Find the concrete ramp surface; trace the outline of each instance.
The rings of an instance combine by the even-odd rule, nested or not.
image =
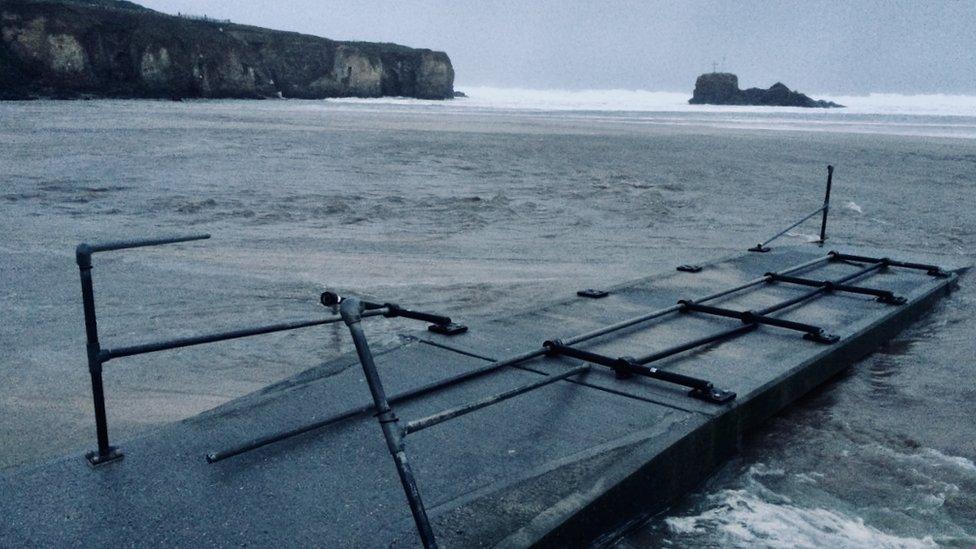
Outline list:
[[[625,378],[603,365],[408,436],[404,444],[437,539],[442,546],[579,545],[639,515],[661,509],[699,483],[735,450],[739,436],[891,338],[953,286],[958,275],[892,266],[874,270],[846,284],[889,291],[905,301],[884,303],[869,295],[835,289],[769,313],[769,317],[821,327],[840,338],[834,343],[805,340],[803,331],[759,323],[743,333],[655,360],[648,366],[705,380],[738,396],[725,404],[690,397],[687,387],[639,375]],[[0,479],[0,546],[288,546],[363,547],[420,545],[410,511],[376,419],[367,413],[214,463],[206,462],[204,455],[370,403],[369,391],[357,357],[350,354],[316,370],[195,417],[119,444],[126,458],[92,469],[81,455],[71,455]],[[703,265],[699,272],[670,271],[609,289],[604,298],[572,297],[499,319],[470,324],[469,332],[451,337],[421,331],[402,335],[398,343],[372,349],[387,394],[396,394],[541,347],[544,341],[566,338],[729,288],[825,256],[827,250],[811,246],[744,254]],[[571,346],[605,357],[646,357],[685,342],[752,323],[740,319],[689,310],[665,315]],[[585,363],[575,357],[549,353],[393,406],[403,422],[544,379]],[[806,294],[816,288],[783,281],[768,281],[707,302],[712,307],[738,311],[758,311]],[[809,280],[839,280],[871,265],[870,261],[830,259],[790,274]],[[872,258],[919,261],[924,258],[871,249],[840,251]]]

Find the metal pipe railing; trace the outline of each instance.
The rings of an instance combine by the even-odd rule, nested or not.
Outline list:
[[[326,318],[295,321],[217,333],[146,343],[112,349],[102,349],[99,339],[92,276],[92,257],[95,253],[208,239],[210,235],[203,234],[128,241],[120,241],[97,244],[82,243],[76,249],[76,261],[79,267],[85,323],[88,368],[90,373],[96,429],[97,449],[85,455],[92,465],[98,465],[122,458],[123,453],[109,443],[102,370],[104,363],[112,359],[241,338],[338,322],[343,319],[339,316]],[[383,306],[377,309],[365,312],[363,316],[389,315],[389,307]]]
[[[312,422],[276,433],[255,438],[232,448],[208,453],[205,458],[210,464],[232,457],[362,415],[369,413],[374,409],[372,404],[365,404],[358,407]],[[397,404],[456,385],[529,360],[543,356],[549,351],[544,345],[537,349],[517,354],[485,365],[460,374],[430,383],[417,388],[389,396],[388,400],[392,404]],[[674,305],[562,340],[566,346],[590,340],[682,310],[680,305]],[[711,301],[768,282],[770,276],[762,276],[739,285],[704,296],[695,301],[701,303]],[[778,272],[784,275],[797,272],[831,260],[831,256],[826,255],[787,268]],[[329,304],[334,304],[330,299]]]
[[[104,357],[103,362],[112,359],[204,344],[278,332],[341,322],[341,316],[320,319],[314,319],[290,322],[257,327],[240,329],[226,332],[161,341],[136,345],[114,349],[107,349],[102,351]],[[387,310],[364,311],[363,317],[385,315]]]
[[[209,239],[210,234],[197,234],[199,235],[179,236],[142,240],[112,242],[94,245],[86,243],[79,244],[76,249],[76,262],[79,268],[86,337],[87,362],[91,380],[96,428],[97,450],[86,455],[91,465],[98,465],[122,458],[123,454],[109,444],[109,440],[104,399],[104,389],[102,375],[102,364],[107,359],[101,349],[98,332],[92,275],[92,254],[101,252],[198,240]]]

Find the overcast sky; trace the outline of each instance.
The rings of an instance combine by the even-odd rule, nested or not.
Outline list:
[[[718,63],[720,69],[739,74],[741,86],[768,86],[778,80],[806,92],[841,93],[891,92],[906,93],[955,93],[976,95],[976,0],[942,1],[934,0],[736,1],[581,1],[405,0],[385,2],[366,0],[135,0],[150,8],[169,13],[183,12],[345,40],[383,41],[447,51],[454,63],[457,87],[480,85],[507,87],[581,89],[617,88],[691,92],[695,77]]]

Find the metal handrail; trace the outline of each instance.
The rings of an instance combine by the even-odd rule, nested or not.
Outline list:
[[[99,339],[92,278],[92,254],[103,252],[209,239],[210,234],[201,234],[126,241],[120,241],[97,244],[82,243],[76,247],[76,261],[79,267],[86,332],[87,361],[91,379],[97,442],[97,450],[85,455],[92,465],[98,465],[122,458],[123,453],[109,441],[102,374],[103,364],[112,359],[234,339],[339,322],[343,319],[339,316],[289,322],[223,332],[140,344],[112,349],[102,349]],[[383,308],[364,313],[364,317],[387,314],[390,310]]]
[[[205,458],[210,464],[316,430],[355,417],[376,411],[374,404],[370,403],[312,422],[280,432],[256,438],[231,448],[208,453]],[[511,356],[459,374],[426,384],[416,388],[389,396],[388,400],[389,404],[397,404],[462,383],[523,362],[545,355],[550,350],[543,345],[536,349]],[[676,304],[581,334],[561,340],[564,345],[571,345],[587,341],[680,311],[682,307]],[[771,275],[765,275],[733,287],[728,288],[697,299],[697,303],[705,303],[771,281]],[[831,255],[825,255],[779,271],[783,275],[794,273],[830,260]]]

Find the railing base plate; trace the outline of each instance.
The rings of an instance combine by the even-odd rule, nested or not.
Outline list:
[[[694,398],[702,400],[710,403],[723,404],[730,402],[736,398],[736,393],[731,391],[721,390],[713,388],[705,389],[700,389],[696,388],[689,391],[688,395]]]
[[[97,467],[116,461],[120,460],[125,456],[118,448],[110,446],[109,451],[106,455],[100,455],[97,451],[89,452],[85,456],[90,466]]]
[[[804,339],[815,342],[825,344],[832,344],[837,343],[841,338],[837,335],[824,332],[820,332],[818,333],[807,333],[803,335]]]
[[[443,335],[450,336],[457,335],[468,331],[468,327],[465,325],[451,322],[453,323],[443,325],[437,324],[432,324],[427,327],[429,331]]]
[[[608,296],[609,292],[603,290],[593,289],[585,289],[583,290],[577,291],[577,296],[595,299],[603,298]]]

